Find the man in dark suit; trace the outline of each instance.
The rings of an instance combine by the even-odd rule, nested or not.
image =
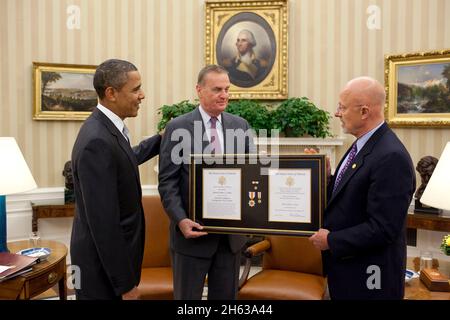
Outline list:
[[[141,201],[142,196],[138,165],[158,154],[161,138],[157,135],[143,141],[136,147],[132,148],[129,143],[128,130],[123,121],[126,117],[137,117],[140,102],[145,96],[141,86],[141,77],[135,66],[127,61],[112,59],[104,62],[97,68],[94,77],[94,86],[99,98],[99,103],[81,128],[72,151],[72,160],[76,207],[71,240],[71,262],[80,268],[81,286],[76,291],[77,299],[135,299],[139,297],[137,286],[140,280],[141,266],[143,257],[145,230],[144,216]]]
[[[314,245],[322,251],[324,271],[328,276],[328,286],[331,299],[403,299],[406,257],[406,217],[415,187],[415,177],[414,168],[409,154],[401,142],[384,121],[383,110],[385,102],[385,94],[383,86],[375,80],[367,77],[360,77],[349,82],[342,91],[335,116],[340,118],[345,133],[353,134],[357,139],[341,161],[329,184],[328,193],[328,203],[324,215],[324,228],[315,233],[310,239]]]
[[[170,228],[170,241],[173,265],[174,283],[174,299],[201,299],[206,276],[208,273],[208,299],[235,299],[237,295],[240,260],[240,251],[246,241],[244,236],[220,234],[208,234],[202,230],[202,226],[188,218],[189,198],[189,156],[194,153],[198,154],[212,152],[216,154],[227,153],[248,152],[254,150],[251,134],[244,137],[233,134],[239,132],[249,134],[249,124],[242,118],[223,112],[228,104],[230,81],[226,70],[220,66],[212,65],[202,69],[199,74],[196,89],[201,104],[194,111],[176,118],[168,123],[161,144],[159,175],[159,190],[164,207],[171,221]]]

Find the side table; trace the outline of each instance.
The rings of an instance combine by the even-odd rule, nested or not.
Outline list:
[[[422,282],[419,278],[415,278],[406,283],[405,284],[405,294],[404,299],[411,300],[450,300],[450,292],[446,292],[430,291],[428,289]]]
[[[407,227],[413,229],[423,229],[427,230],[449,232],[450,230],[450,216],[444,216],[441,214],[437,215],[431,214],[426,214],[414,213],[407,215]]]
[[[45,218],[68,217],[74,217],[75,206],[74,202],[69,204],[59,205],[32,205],[32,212],[33,210],[32,219],[32,231],[34,232],[38,230],[38,218]]]
[[[34,265],[32,271],[23,274],[0,283],[0,299],[29,299],[42,293],[49,289],[58,283],[60,300],[67,300],[66,273],[66,265],[67,247],[63,244],[59,242],[50,240],[39,240],[39,247],[46,247],[51,249],[51,253],[46,260]],[[31,247],[30,242],[27,240],[23,241],[8,242],[8,249],[13,253]]]

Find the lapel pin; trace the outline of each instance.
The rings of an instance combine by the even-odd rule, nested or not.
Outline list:
[[[352,169],[355,169],[356,168],[356,164],[353,164],[352,167]]]

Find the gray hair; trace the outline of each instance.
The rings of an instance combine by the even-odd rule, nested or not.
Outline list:
[[[98,66],[94,75],[93,85],[100,99],[103,99],[105,96],[105,90],[109,87],[119,90],[125,85],[128,79],[127,73],[133,71],[138,71],[137,67],[133,64],[127,61],[116,59],[110,59],[105,61]]]
[[[205,78],[207,74],[212,73],[212,72],[222,74],[222,73],[227,74],[228,74],[228,71],[223,67],[219,65],[217,65],[211,64],[213,65],[208,65],[202,68],[199,73],[198,75],[198,79],[197,84],[202,85],[204,84],[204,78]]]
[[[240,31],[238,37],[242,34],[246,36],[246,37],[249,42],[253,47],[256,46],[256,41],[254,36],[252,32],[246,29],[244,29]]]

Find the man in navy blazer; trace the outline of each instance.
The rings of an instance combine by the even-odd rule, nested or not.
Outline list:
[[[328,275],[328,286],[331,299],[402,299],[404,294],[404,286],[406,259],[406,217],[415,187],[415,172],[409,153],[395,134],[384,121],[383,109],[385,102],[385,92],[383,86],[373,78],[361,77],[350,81],[340,93],[339,102],[335,116],[339,118],[345,133],[353,134],[357,139],[341,161],[328,186],[328,201],[324,216],[324,227],[309,238],[313,244],[322,251],[324,272]]]
[[[201,300],[206,275],[208,274],[208,299],[235,299],[237,295],[240,260],[240,251],[245,243],[245,236],[221,234],[208,234],[202,231],[203,227],[189,218],[189,163],[191,154],[212,153],[248,153],[254,150],[252,135],[235,135],[236,129],[241,133],[250,133],[248,121],[224,111],[228,104],[230,82],[227,71],[222,67],[211,64],[200,71],[196,88],[201,105],[191,112],[176,118],[168,123],[161,144],[159,167],[159,190],[165,210],[170,219],[170,242],[174,280],[174,299]]]
[[[77,299],[134,299],[139,298],[138,286],[140,278],[144,247],[145,227],[143,210],[141,200],[142,196],[138,165],[158,154],[161,137],[156,135],[143,141],[136,147],[130,147],[128,132],[123,120],[128,117],[136,117],[142,100],[145,96],[141,86],[141,77],[135,66],[127,61],[112,59],[104,62],[97,68],[94,77],[94,86],[99,98],[99,104],[81,127],[72,152],[72,161],[76,208],[71,237],[71,263],[80,268],[80,287],[76,289]]]

